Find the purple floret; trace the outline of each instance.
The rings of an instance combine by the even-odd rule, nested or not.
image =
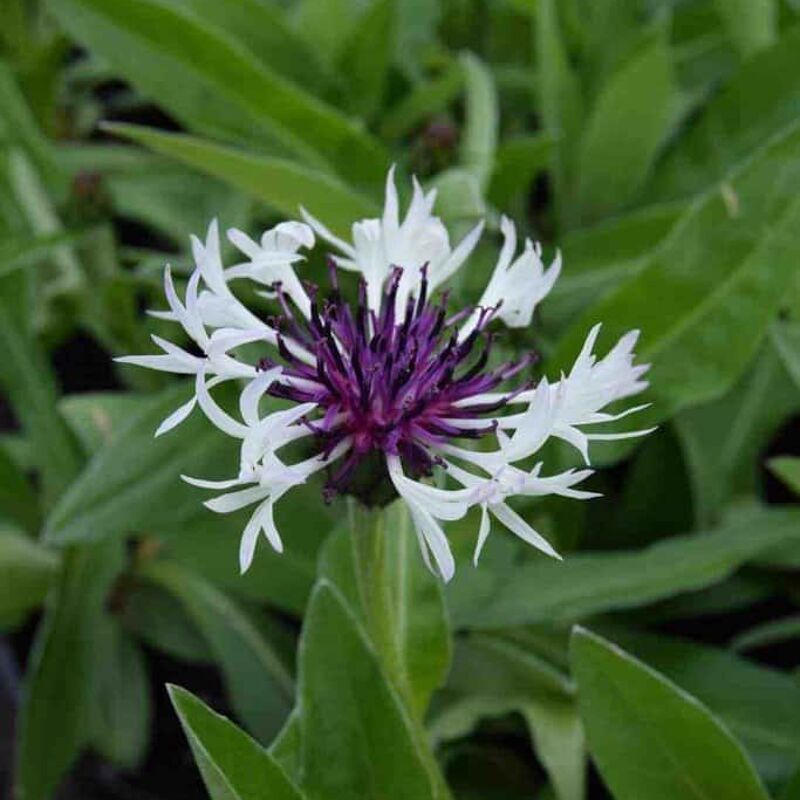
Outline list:
[[[407,473],[417,477],[431,474],[434,466],[442,462],[429,448],[459,437],[475,439],[496,431],[496,421],[487,418],[484,426],[458,424],[462,420],[474,420],[499,411],[517,393],[531,387],[529,382],[492,403],[461,406],[458,401],[490,391],[534,362],[534,354],[487,369],[494,337],[486,330],[498,308],[482,309],[475,329],[460,342],[456,325],[471,313],[472,308],[448,317],[446,309],[447,295],[443,292],[436,303],[428,299],[427,269],[423,266],[419,295],[409,299],[402,315],[396,319],[396,297],[403,270],[396,266],[386,287],[378,314],[367,308],[366,283],[361,279],[355,312],[339,292],[334,266],[330,267],[332,291],[321,303],[315,288],[311,287],[311,314],[308,322],[292,311],[289,299],[278,284],[275,288],[284,314],[279,321],[290,337],[316,355],[316,366],[308,365],[294,355],[279,336],[278,348],[283,360],[283,375],[300,380],[300,387],[276,381],[269,393],[300,403],[315,402],[323,413],[322,418],[307,422],[319,436],[326,456],[344,439],[351,439],[352,447],[325,487],[327,495],[351,490],[348,485],[356,469],[373,455],[400,455]],[[266,358],[258,364],[262,370],[276,365]],[[477,357],[468,363],[477,349]]]

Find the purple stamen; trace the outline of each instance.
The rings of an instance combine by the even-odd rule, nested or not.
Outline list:
[[[460,425],[459,420],[476,420],[499,410],[521,389],[511,390],[496,402],[460,406],[459,401],[491,391],[535,361],[534,353],[487,371],[493,338],[486,330],[498,307],[478,308],[478,322],[462,342],[452,326],[474,312],[474,308],[447,318],[445,293],[435,303],[429,299],[427,265],[422,268],[418,295],[406,301],[401,315],[396,313],[397,300],[404,269],[394,267],[377,312],[367,308],[366,284],[360,280],[356,307],[352,310],[339,294],[335,265],[329,263],[333,292],[321,303],[316,291],[309,291],[311,308],[308,322],[290,308],[290,298],[279,284],[275,286],[285,322],[293,336],[318,357],[316,366],[310,366],[293,356],[281,333],[276,338],[286,377],[303,379],[302,388],[276,381],[268,391],[275,396],[300,402],[317,401],[323,417],[302,422],[319,437],[324,456],[347,438],[352,449],[328,479],[325,490],[327,500],[340,491],[357,491],[359,469],[366,461],[383,463],[385,454],[399,455],[407,472],[416,477],[427,475],[443,461],[434,449],[454,437],[476,439],[496,432],[497,421],[487,417],[483,425]],[[259,370],[273,366],[272,360],[259,361]],[[470,357],[479,341],[483,345],[473,361]],[[371,492],[374,488],[375,469],[371,466]]]

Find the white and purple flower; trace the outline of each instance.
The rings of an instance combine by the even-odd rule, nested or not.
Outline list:
[[[588,464],[589,441],[640,435],[647,432],[591,433],[582,428],[615,420],[642,408],[637,406],[613,415],[601,409],[644,390],[647,365],[634,365],[635,331],[625,335],[603,359],[592,354],[600,326],[593,328],[571,371],[556,382],[510,382],[534,361],[533,354],[491,367],[492,322],[525,327],[561,272],[559,257],[545,270],[539,247],[526,240],[519,256],[513,222],[502,219],[504,243],[493,274],[478,306],[449,312],[446,292],[431,296],[468,258],[483,231],[479,224],[453,249],[443,222],[433,215],[435,192],[425,194],[415,180],[411,206],[401,223],[394,175],[389,172],[383,217],[354,223],[352,244],[344,241],[304,212],[306,223],[288,221],[265,233],[258,243],[235,229],[227,237],[245,255],[242,263],[223,267],[217,224],[212,222],[204,243],[192,238],[195,267],[181,301],[166,269],[165,290],[169,310],[156,315],[179,323],[202,355],[196,355],[154,336],[163,354],[121,358],[123,362],[196,377],[195,395],[162,423],[156,434],[168,432],[199,406],[214,426],[242,442],[239,475],[227,481],[185,480],[200,487],[225,492],[205,504],[220,514],[255,505],[242,537],[239,562],[243,571],[250,565],[261,531],[278,552],[283,546],[273,515],[274,505],[284,494],[317,472],[327,471],[324,495],[353,494],[366,504],[379,504],[395,493],[407,504],[426,563],[447,581],[454,574],[454,561],[440,522],[462,518],[472,506],[482,509],[474,560],[489,535],[492,517],[542,551],[557,557],[553,547],[506,502],[512,495],[559,495],[580,499],[595,495],[574,487],[592,473],[586,468],[547,476],[534,457],[548,439],[555,436],[575,446]],[[342,253],[329,261],[331,292],[327,295],[298,279],[294,266],[304,258],[299,251],[315,246],[315,232]],[[230,289],[234,281],[248,281],[280,307],[279,316],[265,320],[246,307]],[[239,420],[214,401],[211,390],[227,380],[240,383]],[[357,302],[351,306],[339,291],[337,267],[360,273]],[[290,401],[290,408],[261,415],[260,404],[265,394]],[[260,342],[267,351],[255,364],[242,359],[241,347]],[[288,444],[306,444],[307,457],[287,464]],[[435,472],[448,476],[449,488],[428,482]],[[466,445],[485,439],[480,448]]]

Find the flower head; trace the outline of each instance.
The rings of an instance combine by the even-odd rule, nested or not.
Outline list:
[[[211,224],[205,242],[192,241],[196,266],[181,300],[167,268],[164,287],[169,310],[156,315],[180,324],[202,354],[196,355],[155,336],[162,354],[119,359],[128,363],[195,376],[195,396],[160,424],[158,436],[176,426],[198,406],[213,425],[241,442],[239,475],[223,482],[185,478],[194,485],[224,492],[205,504],[220,514],[255,505],[240,542],[241,570],[248,568],[261,532],[278,552],[283,546],[273,515],[274,505],[287,491],[325,470],[324,495],[352,494],[367,504],[380,504],[397,494],[407,503],[426,563],[448,581],[455,567],[441,523],[463,517],[472,506],[482,509],[475,556],[476,562],[494,519],[539,549],[556,557],[554,549],[507,502],[509,497],[553,494],[582,499],[594,494],[574,487],[592,473],[587,468],[546,476],[536,454],[551,436],[574,445],[588,462],[588,444],[592,438],[617,438],[644,433],[586,433],[584,427],[617,419],[641,407],[611,415],[602,408],[645,389],[644,366],[634,364],[635,331],[623,337],[607,356],[598,360],[593,352],[599,328],[593,328],[570,373],[554,383],[524,379],[535,353],[495,365],[492,358],[494,323],[525,327],[559,275],[560,258],[545,270],[539,247],[526,240],[519,255],[513,222],[501,220],[504,243],[492,276],[478,306],[452,311],[441,287],[469,256],[483,230],[479,224],[453,249],[443,223],[433,215],[434,192],[426,194],[415,180],[412,202],[402,223],[393,174],[389,173],[383,217],[354,223],[352,244],[335,237],[325,226],[305,213],[307,223],[286,222],[265,233],[258,243],[236,229],[227,234],[246,259],[230,267],[223,266],[216,222]],[[295,270],[303,250],[315,247],[315,231],[341,252],[329,260],[330,291],[301,282]],[[264,320],[236,297],[230,284],[245,280],[276,304],[277,314]],[[240,383],[239,414],[234,418],[213,399],[213,387],[230,380]],[[358,272],[357,301],[349,304],[339,286],[338,268]],[[262,400],[267,395],[289,401],[289,408],[261,415]],[[264,351],[252,364],[242,358],[241,347],[259,343]],[[288,462],[293,442],[304,445],[307,457]],[[432,485],[428,480],[437,472],[448,477],[449,487]]]

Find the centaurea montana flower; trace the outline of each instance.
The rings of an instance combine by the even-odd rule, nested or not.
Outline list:
[[[614,415],[602,411],[610,403],[642,392],[647,365],[634,365],[635,331],[626,335],[599,361],[593,352],[600,325],[592,329],[570,372],[556,381],[510,387],[508,382],[532,363],[533,355],[490,367],[493,320],[515,328],[530,325],[536,306],[551,289],[561,270],[559,257],[545,270],[539,246],[527,240],[518,256],[514,224],[504,217],[500,228],[505,240],[490,282],[476,307],[448,313],[447,292],[432,296],[469,257],[483,231],[480,223],[453,249],[442,221],[432,214],[436,192],[425,193],[415,179],[412,203],[401,223],[393,171],[389,171],[383,217],[354,223],[351,243],[337,237],[303,210],[305,222],[285,222],[266,232],[258,243],[234,229],[227,236],[245,257],[239,264],[223,267],[217,223],[212,221],[204,243],[192,237],[195,267],[181,300],[167,267],[164,286],[169,309],[156,315],[179,323],[202,355],[195,355],[170,342],[153,336],[162,354],[124,357],[120,361],[195,377],[195,395],[160,424],[157,436],[178,425],[198,405],[213,424],[242,443],[239,475],[223,482],[183,477],[197,487],[224,491],[205,505],[222,514],[255,505],[240,542],[240,567],[248,569],[261,531],[277,552],[283,547],[272,511],[280,497],[318,472],[327,471],[324,494],[352,493],[368,504],[385,502],[388,488],[407,504],[426,564],[448,581],[454,573],[454,561],[440,522],[462,518],[472,506],[481,508],[475,562],[489,533],[492,516],[518,536],[553,557],[556,551],[506,502],[511,495],[536,496],[554,494],[582,500],[595,494],[575,487],[592,473],[590,469],[573,469],[544,477],[542,463],[527,466],[549,437],[559,437],[577,448],[588,464],[588,441],[640,435],[646,431],[598,434],[582,428],[620,418],[642,406]],[[327,297],[299,280],[294,267],[319,236],[340,251],[328,261],[332,291]],[[248,281],[280,307],[280,317],[263,319],[245,306],[230,288],[235,281]],[[238,419],[215,402],[211,389],[228,380],[241,385]],[[352,306],[342,298],[336,269],[359,272],[358,301]],[[260,403],[265,394],[291,401],[289,409],[260,414]],[[287,464],[287,446],[295,442],[312,446],[310,457]],[[264,353],[254,364],[242,359],[241,346],[262,344]],[[442,471],[456,488],[432,485],[425,479]],[[495,446],[474,449],[464,444],[483,438]]]

